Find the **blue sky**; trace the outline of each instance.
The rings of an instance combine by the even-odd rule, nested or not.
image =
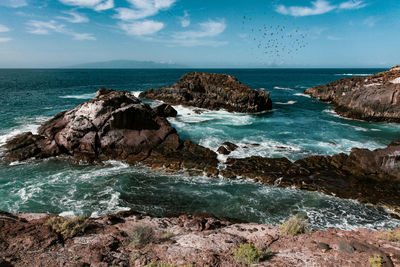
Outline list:
[[[196,67],[387,67],[400,63],[399,45],[400,41],[400,0],[251,0],[243,1],[221,0],[204,0],[200,1],[188,0],[0,0],[0,67],[59,67],[88,62],[126,59],[176,63]]]

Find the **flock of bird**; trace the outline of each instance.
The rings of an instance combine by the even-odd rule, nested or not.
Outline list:
[[[293,21],[291,25],[287,22],[280,20],[280,24],[274,22],[275,18],[274,16],[268,16],[265,11],[261,21],[259,15],[257,19],[253,19],[251,15],[242,15],[241,19],[242,29],[242,37],[247,38],[254,44],[251,52],[256,60],[263,62],[267,61],[268,63],[282,61],[288,58],[292,58],[308,45],[306,32],[295,25]],[[167,12],[171,17],[180,18],[180,17],[170,11]],[[254,8],[251,8],[250,13],[255,12]]]
[[[275,17],[270,17],[268,24],[258,24],[252,17],[244,15],[242,18],[242,30],[248,34],[243,35],[255,44],[253,50],[256,49],[259,60],[267,58],[271,60],[282,60],[288,57],[290,57],[297,53],[308,45],[307,38],[307,34],[293,24],[292,26],[276,24],[271,23]]]

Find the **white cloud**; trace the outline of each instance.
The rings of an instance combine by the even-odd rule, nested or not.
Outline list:
[[[363,21],[364,26],[365,25],[366,25],[370,27],[374,27],[379,20],[379,19],[373,16],[371,16],[367,18]]]
[[[7,26],[3,25],[0,24],[0,33],[9,32],[10,30]]]
[[[8,7],[17,8],[25,6],[29,5],[28,4],[26,0],[1,0],[0,5],[6,6]]]
[[[99,11],[110,9],[114,7],[114,0],[58,0],[62,3],[66,5],[73,6],[77,6],[83,8],[89,8]]]
[[[339,9],[359,9],[365,7],[366,5],[363,1],[359,1],[349,0],[351,1],[344,2],[339,5]]]
[[[210,20],[206,22],[204,22],[199,24],[200,28],[199,30],[195,31],[184,31],[173,34],[174,39],[197,39],[207,37],[214,37],[220,34],[225,30],[227,26],[224,20],[218,21]]]
[[[108,0],[106,1],[105,1],[101,3],[96,6],[95,6],[94,10],[99,11],[101,11],[111,9],[114,7],[114,0]]]
[[[186,31],[176,32],[172,35],[172,39],[165,42],[175,45],[188,46],[218,46],[227,44],[227,41],[219,41],[207,39],[210,38],[215,37],[219,35],[224,32],[227,26],[224,20],[220,20],[218,21],[214,20],[210,20],[199,24],[199,29],[197,30]]]
[[[96,40],[96,39],[92,34],[84,33],[71,33],[71,36],[72,34],[74,40]]]
[[[132,6],[132,8],[116,8],[117,13],[115,16],[115,18],[123,20],[137,20],[146,18],[152,16],[156,15],[160,10],[165,10],[170,8],[174,4],[176,0],[127,0]]]
[[[32,20],[27,23],[28,27],[28,32],[33,34],[44,35],[50,34],[50,32],[56,32],[60,33],[65,32],[65,25],[61,24],[59,24],[55,21],[54,20],[46,21],[42,21]]]
[[[47,21],[42,21],[32,20],[27,23],[28,28],[28,32],[32,34],[42,35],[46,35],[50,34],[54,32],[66,35],[72,36],[74,40],[96,40],[96,39],[92,34],[84,33],[77,33],[69,29],[63,24],[61,24],[53,20]]]
[[[89,22],[89,21],[88,17],[82,14],[72,11],[63,11],[63,13],[69,15],[69,17],[61,16],[57,17],[57,18],[65,20],[72,23],[84,23]]]
[[[303,16],[318,15],[326,13],[331,11],[335,9],[336,8],[333,4],[332,6],[328,1],[322,0],[317,0],[313,2],[311,2],[312,7],[296,6],[287,7],[283,5],[279,5],[276,9],[277,12],[285,15],[289,15],[297,17],[298,16]]]
[[[8,42],[12,40],[12,38],[6,37],[0,37],[0,43],[4,42]]]
[[[180,20],[181,26],[185,28],[186,27],[190,26],[190,22],[191,23],[189,15],[187,11],[184,11],[184,16],[180,18]]]
[[[363,1],[357,0],[350,0],[342,3],[338,5],[332,5],[329,1],[325,0],[318,0],[314,1],[311,1],[311,6],[290,6],[280,5],[276,7],[275,11],[281,14],[286,15],[290,15],[296,17],[318,15],[324,14],[332,11],[336,9],[341,9],[345,10],[358,9],[365,7],[366,5]]]
[[[155,33],[161,30],[164,26],[163,22],[159,22],[151,20],[147,20],[143,21],[130,23],[121,23],[120,25],[121,29],[125,31],[128,35],[139,36],[150,35]]]

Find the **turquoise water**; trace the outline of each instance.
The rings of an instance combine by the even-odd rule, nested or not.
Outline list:
[[[347,229],[365,227],[378,229],[399,226],[400,222],[389,218],[384,210],[348,200],[342,200],[313,192],[306,192],[288,188],[284,189],[241,180],[209,179],[202,177],[188,177],[183,174],[171,176],[112,161],[102,166],[78,165],[67,160],[52,159],[43,161],[34,161],[0,166],[0,209],[15,212],[48,212],[66,215],[81,215],[98,216],[122,210],[131,209],[161,216],[170,211],[209,212],[217,215],[244,219],[250,221],[277,224],[299,212],[306,213],[315,228],[336,227]],[[357,74],[369,74],[383,71],[379,69],[308,69],[240,70],[204,70],[204,71],[233,74],[242,82],[256,89],[261,88],[272,92],[273,110],[264,114],[254,115],[234,114],[221,111],[205,111],[200,114],[193,113],[193,109],[177,106],[179,117],[170,119],[183,139],[190,139],[214,150],[225,141],[232,141],[241,147],[230,156],[239,157],[258,155],[273,157],[285,156],[292,160],[312,155],[330,155],[342,152],[348,153],[352,147],[376,148],[383,147],[392,141],[400,138],[400,124],[370,123],[342,118],[336,115],[328,104],[321,103],[302,94],[305,88]],[[25,131],[35,131],[40,124],[58,112],[71,108],[93,97],[96,90],[100,87],[131,91],[135,94],[147,89],[174,83],[183,74],[192,70],[0,70],[0,144],[4,144],[6,139]],[[150,102],[153,106],[159,103]]]

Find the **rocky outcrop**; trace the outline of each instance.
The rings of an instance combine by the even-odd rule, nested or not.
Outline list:
[[[176,117],[177,115],[177,111],[170,105],[166,104],[162,104],[154,108],[153,109],[153,110],[157,116],[164,117]]]
[[[234,77],[229,75],[204,73],[195,72],[183,75],[179,81],[171,86],[164,87],[156,89],[150,89],[140,94],[140,97],[155,100],[160,100],[166,103],[174,105],[181,105],[190,106],[214,110],[224,109],[230,112],[252,113],[263,112],[272,108],[272,103],[269,97],[270,93],[260,90],[254,90],[249,87],[242,84]]]
[[[168,105],[152,109],[128,92],[121,92],[105,89],[100,89],[94,99],[84,103],[71,110],[59,113],[40,127],[37,135],[30,133],[21,134],[8,141],[5,146],[6,150],[5,157],[7,161],[20,161],[32,158],[40,159],[55,156],[69,156],[75,159],[90,162],[98,162],[112,159],[126,161],[131,164],[135,164],[139,162],[148,162],[155,157],[160,157],[172,154],[179,168],[191,168],[195,170],[211,168],[216,168],[218,163],[215,153],[205,148],[195,149],[196,145],[182,142],[176,131],[164,117],[174,114],[174,109]],[[195,152],[196,161],[186,165],[185,155],[188,157]]]
[[[400,122],[400,67],[393,67],[388,71],[380,73],[367,77],[359,77],[347,78],[324,85],[321,85],[307,89],[305,93],[322,101],[332,103],[337,113],[346,117],[370,121]]]
[[[380,232],[361,229],[350,231],[331,229],[324,231],[316,231],[296,236],[290,236],[283,233],[279,227],[254,223],[242,223],[202,213],[194,214],[174,214],[160,219],[129,211],[94,219],[89,219],[85,222],[87,226],[83,234],[75,236],[66,236],[53,230],[49,220],[54,215],[40,214],[12,214],[0,211],[0,266],[139,266],[169,264],[179,266],[192,264],[196,266],[242,266],[234,256],[234,251],[240,244],[249,243],[261,251],[266,251],[257,266],[344,266],[370,266],[369,259],[378,257],[384,266],[398,266],[400,262],[400,243],[379,239]],[[140,236],[140,246],[137,246],[138,236]]]
[[[353,149],[350,155],[342,154],[331,156],[315,156],[306,158],[292,162],[285,158],[267,158],[256,156],[241,159],[229,158],[226,162],[226,168],[221,171],[221,175],[228,178],[233,178],[240,177],[253,179],[267,184],[286,187],[294,186],[298,188],[313,191],[317,191],[343,198],[354,199],[364,202],[387,207],[400,213],[400,177],[400,143],[392,143],[387,148],[371,151],[367,149]]]

